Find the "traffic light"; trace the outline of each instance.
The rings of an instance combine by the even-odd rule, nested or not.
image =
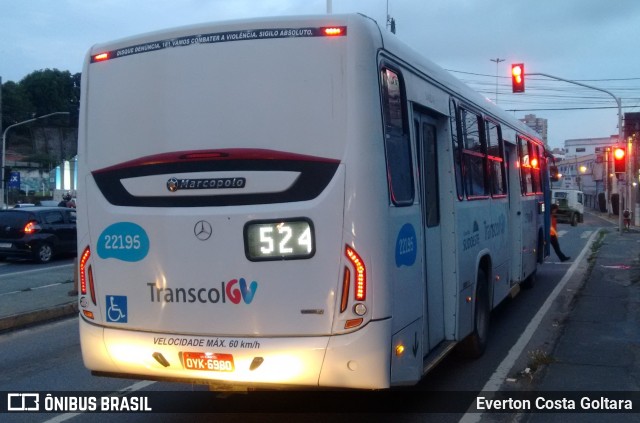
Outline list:
[[[615,173],[626,173],[626,149],[623,147],[616,147],[613,149],[613,153],[614,167]]]
[[[512,86],[512,92],[516,93],[525,92],[525,78],[524,80],[525,75],[524,64],[521,63],[517,64],[512,64],[511,68]]]

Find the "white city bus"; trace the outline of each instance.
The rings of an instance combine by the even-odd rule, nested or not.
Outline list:
[[[544,255],[548,216],[545,206],[549,182],[544,146],[535,133],[383,30],[371,19],[357,14],[252,20],[189,26],[96,45],[88,53],[83,72],[79,151],[78,237],[80,264],[80,333],[84,363],[96,375],[199,382],[220,386],[285,385],[375,389],[414,384],[455,345],[472,356],[481,354],[487,341],[490,310],[533,278]]]

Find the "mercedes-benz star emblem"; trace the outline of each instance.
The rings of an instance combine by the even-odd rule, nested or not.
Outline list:
[[[202,241],[208,240],[212,234],[212,227],[210,223],[204,220],[200,220],[195,224],[194,229],[194,233],[197,238]]]

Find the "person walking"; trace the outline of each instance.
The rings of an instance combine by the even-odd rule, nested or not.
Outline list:
[[[556,215],[558,208],[558,204],[551,204],[551,221],[550,238],[551,244],[556,254],[561,262],[569,261],[571,257],[564,255],[560,248],[557,233],[557,219]]]
[[[624,227],[627,231],[628,230],[630,229],[631,217],[631,212],[627,209],[625,209],[623,213],[623,217]]]

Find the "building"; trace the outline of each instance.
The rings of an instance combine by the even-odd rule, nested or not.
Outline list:
[[[524,118],[519,120],[530,128],[538,133],[541,137],[546,145],[548,145],[547,133],[548,123],[547,119],[541,118],[537,118],[535,114],[527,114]]]
[[[590,155],[602,150],[602,148],[610,147],[616,144],[618,140],[618,135],[613,135],[609,137],[597,138],[574,139],[566,140],[564,144],[564,149],[566,157]]]
[[[563,148],[564,155],[561,160],[555,155],[559,173],[562,175],[559,181],[553,183],[552,188],[577,189],[583,191],[585,195],[585,207],[596,209],[603,212],[607,211],[611,212],[610,198],[605,197],[618,193],[618,183],[610,168],[611,158],[607,150],[616,144],[618,140],[617,134],[609,137],[566,140]]]
[[[567,157],[561,161],[557,161],[558,171],[561,176],[559,181],[553,183],[551,188],[574,189],[582,191],[585,195],[585,207],[597,209],[602,209],[597,199],[600,193],[604,194],[606,190],[605,184],[606,180],[606,171],[602,153],[598,153]],[[600,211],[606,211],[606,207],[605,209]]]

